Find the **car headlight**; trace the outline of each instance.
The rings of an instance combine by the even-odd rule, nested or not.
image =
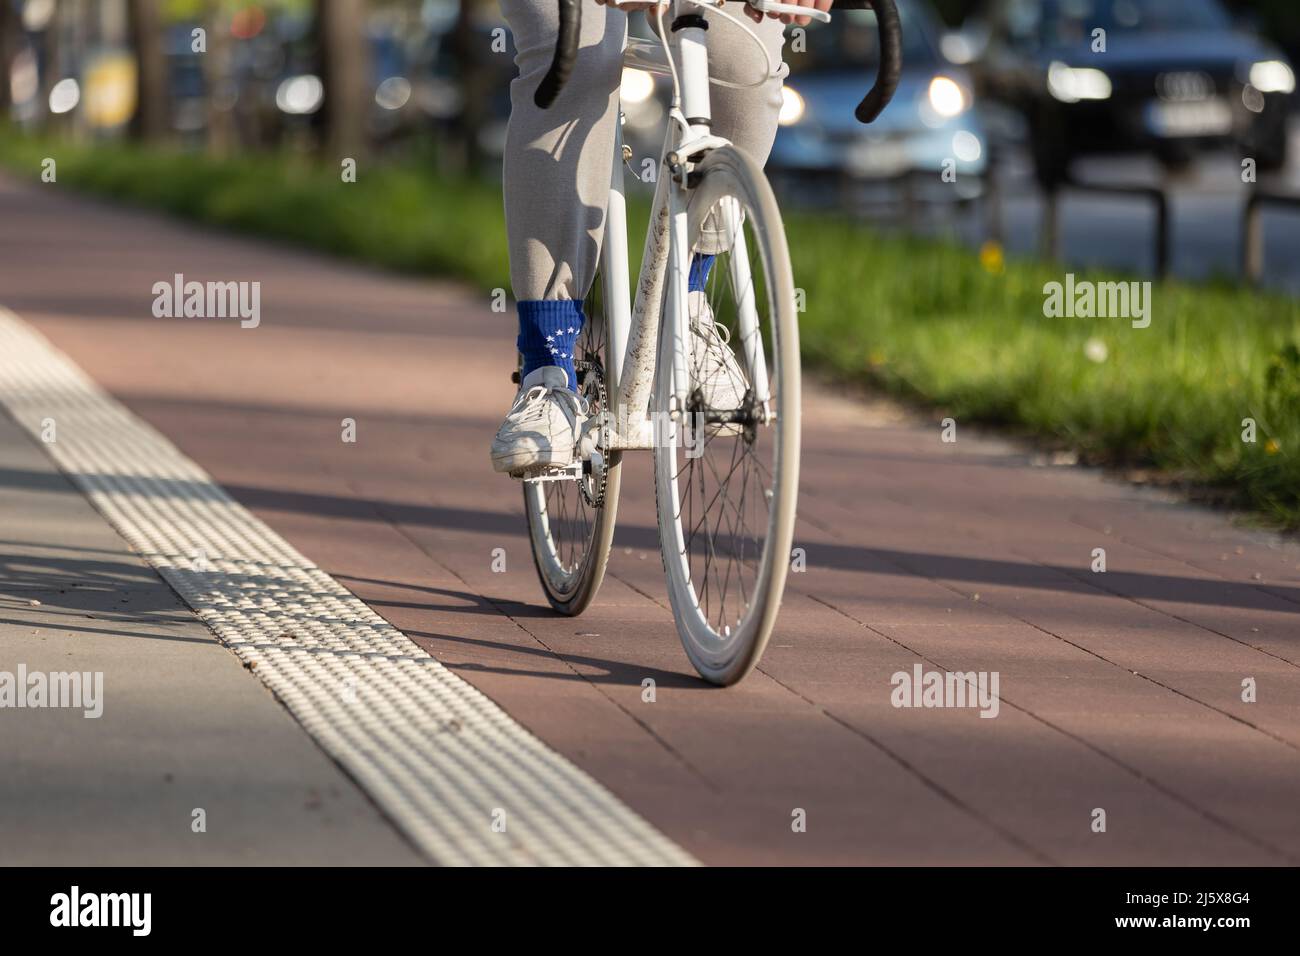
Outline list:
[[[965,93],[959,84],[947,76],[940,75],[933,78],[928,90],[928,96],[930,105],[939,116],[946,118],[955,117],[965,110],[968,104]]]
[[[1261,93],[1278,93],[1289,94],[1295,91],[1295,75],[1288,63],[1278,60],[1255,62],[1250,69],[1249,83]]]
[[[973,163],[979,160],[983,154],[983,146],[978,136],[967,130],[960,130],[954,134],[952,141],[952,149],[957,158],[965,162]]]
[[[623,68],[620,91],[621,101],[627,104],[637,104],[647,101],[654,93],[654,80],[651,74],[642,70],[631,68]]]
[[[1053,62],[1049,68],[1047,81],[1049,91],[1054,98],[1063,103],[1074,103],[1084,100],[1106,100],[1112,95],[1112,84],[1110,78],[1103,71],[1093,68],[1075,68],[1060,62]]]
[[[788,85],[782,88],[782,101],[778,117],[779,125],[788,126],[798,123],[804,116],[806,109],[805,101],[799,93]]]

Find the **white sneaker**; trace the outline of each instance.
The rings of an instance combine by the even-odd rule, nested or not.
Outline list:
[[[556,366],[544,366],[533,371],[523,380],[519,393],[492,443],[491,455],[495,471],[518,475],[539,471],[552,466],[565,467],[572,463],[581,426],[587,415],[585,403],[570,387],[564,370]]]
[[[741,407],[749,383],[729,343],[730,333],[727,328],[716,323],[705,293],[698,291],[687,294],[688,314],[690,318],[692,359],[692,375],[698,376],[704,404],[712,411],[733,411]],[[732,425],[716,425],[711,431],[720,434],[734,434],[740,432],[740,426]]]

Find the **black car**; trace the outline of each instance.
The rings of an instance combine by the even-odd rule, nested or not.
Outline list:
[[[1217,0],[991,0],[979,21],[987,41],[975,71],[980,93],[1019,109],[1027,119],[1038,178],[1047,184],[1064,180],[1073,157],[1086,154],[1137,150],[1152,151],[1170,168],[1186,164],[1200,149],[1233,144],[1263,172],[1286,165],[1288,101],[1295,88],[1295,74],[1281,51],[1235,23]]]

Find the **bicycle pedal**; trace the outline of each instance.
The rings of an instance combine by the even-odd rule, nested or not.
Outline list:
[[[517,480],[532,483],[579,480],[583,477],[583,463],[579,460],[567,466],[545,466],[540,470],[511,475]]]

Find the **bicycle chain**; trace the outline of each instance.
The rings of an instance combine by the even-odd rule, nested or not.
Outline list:
[[[588,492],[586,480],[579,480],[578,484],[581,495],[590,507],[597,509],[603,506],[606,488],[606,481],[609,467],[608,424],[603,419],[600,428],[600,440],[597,444],[597,450],[601,453],[602,465],[598,480],[593,476],[591,483],[594,487]],[[588,375],[594,375],[598,407],[603,415],[608,407],[603,367],[598,358],[575,362],[575,371],[582,373],[582,392],[590,407]]]

